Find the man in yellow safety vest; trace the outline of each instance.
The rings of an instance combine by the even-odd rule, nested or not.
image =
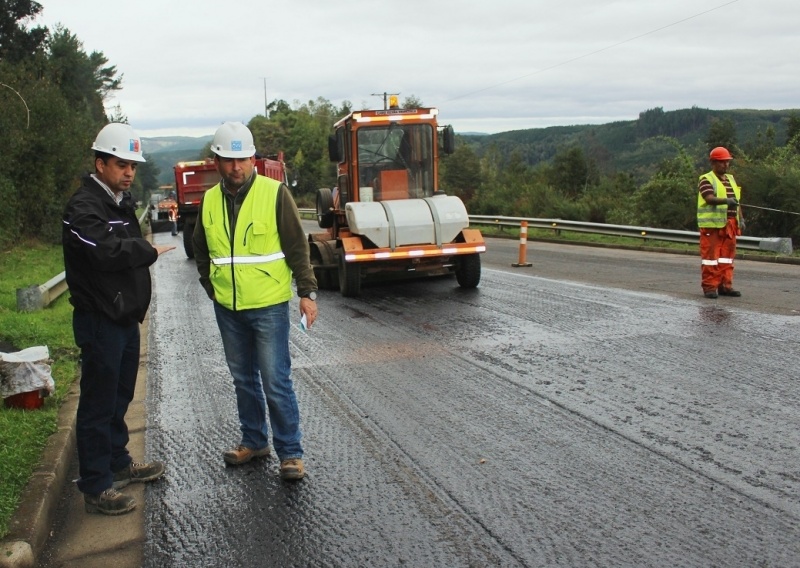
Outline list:
[[[739,203],[741,196],[741,189],[731,175],[727,173],[730,163],[733,157],[725,147],[715,147],[710,153],[711,171],[700,176],[697,200],[697,220],[700,233],[701,283],[705,298],[716,298],[720,295],[724,296],[739,297],[741,293],[733,288],[734,261],[736,253],[736,238],[744,228],[744,221]]]
[[[293,297],[292,277],[296,282],[300,313],[309,329],[317,317],[316,293],[317,284],[310,261],[309,248],[295,202],[285,184],[255,172],[255,147],[251,131],[242,123],[228,121],[217,129],[211,147],[221,182],[204,193],[193,238],[193,242],[200,281],[213,303],[227,361],[235,387],[242,441],[223,453],[223,458],[229,465],[240,465],[254,458],[269,456],[269,427],[272,431],[272,443],[280,462],[280,477],[285,480],[299,480],[305,476],[298,404],[290,374],[289,334],[290,330],[289,300]]]

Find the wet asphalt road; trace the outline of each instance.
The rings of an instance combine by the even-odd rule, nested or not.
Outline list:
[[[308,478],[294,485],[279,481],[275,457],[234,468],[224,466],[220,452],[239,441],[234,395],[210,304],[196,280],[196,268],[178,247],[154,266],[155,293],[150,322],[147,456],[168,462],[167,480],[148,487],[146,566],[448,566],[596,566],[777,567],[800,566],[800,312],[799,267],[737,262],[737,283],[778,295],[761,310],[748,298],[710,301],[700,297],[698,259],[671,255],[588,250],[544,245],[528,248],[533,268],[515,270],[516,243],[492,241],[479,289],[465,292],[450,278],[364,287],[360,299],[345,299],[331,290],[320,293],[320,318],[310,333],[292,330],[293,373],[303,420]],[[156,243],[181,240],[160,232]],[[580,284],[595,277],[598,287]]]

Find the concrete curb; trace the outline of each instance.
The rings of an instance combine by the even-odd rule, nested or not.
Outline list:
[[[75,446],[75,435],[76,413],[79,396],[79,386],[76,380],[59,410],[57,424],[57,432],[49,438],[42,455],[41,464],[34,472],[22,493],[19,507],[10,521],[9,532],[0,545],[0,568],[30,568],[34,566],[47,541],[66,479],[70,464],[72,450]]]

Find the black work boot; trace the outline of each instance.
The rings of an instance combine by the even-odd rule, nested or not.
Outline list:
[[[117,491],[113,488],[110,488],[97,495],[88,494],[84,494],[85,507],[86,513],[93,513],[109,515],[119,515],[127,513],[133,510],[136,506],[136,502],[134,498],[123,494]]]
[[[741,292],[733,289],[724,289],[720,288],[718,291],[719,295],[722,296],[737,297],[741,297]]]

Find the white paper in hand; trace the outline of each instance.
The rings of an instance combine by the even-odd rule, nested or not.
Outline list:
[[[299,325],[301,330],[304,332],[306,332],[308,328],[307,323],[307,318],[305,314],[302,314]]]

